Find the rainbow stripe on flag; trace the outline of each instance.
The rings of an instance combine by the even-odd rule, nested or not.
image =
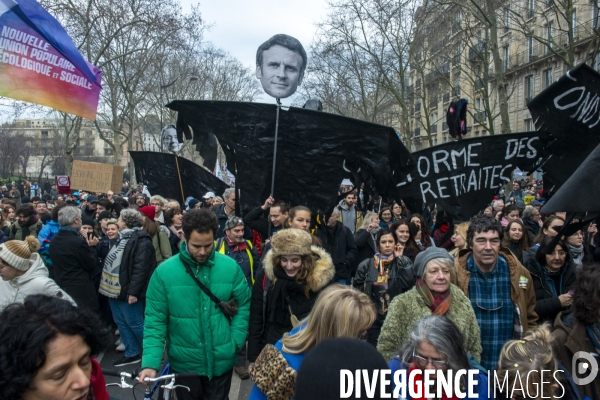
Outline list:
[[[67,33],[57,20],[34,0],[0,0],[0,95],[15,99],[43,105],[95,121],[101,86],[101,71],[83,58]]]

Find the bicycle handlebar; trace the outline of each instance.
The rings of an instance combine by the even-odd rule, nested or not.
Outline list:
[[[183,378],[183,379],[188,378],[193,378],[198,376],[198,373],[177,373],[173,374],[170,374],[164,375],[154,378],[146,377],[144,378],[144,382],[153,383],[153,382],[164,381],[175,378],[175,380]]]
[[[121,372],[117,370],[108,369],[102,368],[102,371],[103,375],[110,376],[120,377],[121,376]]]

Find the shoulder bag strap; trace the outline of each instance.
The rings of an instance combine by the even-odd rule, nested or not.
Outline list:
[[[204,293],[218,306],[221,301],[203,284],[199,281],[193,273],[191,268],[183,258],[180,253],[179,257],[183,264],[185,268],[187,273],[193,278],[195,282]]]

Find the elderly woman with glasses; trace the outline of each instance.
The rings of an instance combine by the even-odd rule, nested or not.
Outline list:
[[[435,372],[431,377],[433,384],[429,391],[436,394],[437,388],[436,376],[438,370],[443,372],[448,380],[448,372],[452,372],[452,382],[458,370],[478,369],[480,371],[475,376],[478,385],[474,386],[475,396],[468,396],[467,374],[463,375],[461,382],[461,391],[466,393],[468,399],[488,399],[488,378],[477,363],[469,360],[462,333],[454,323],[446,317],[438,315],[429,315],[419,321],[410,334],[410,340],[388,364],[393,376],[397,371],[402,370],[406,371],[406,380],[413,371],[418,371],[413,382],[414,388],[418,394],[418,388],[424,386],[424,380],[423,375],[428,371]],[[442,396],[441,400],[456,400],[455,393],[448,397]],[[406,400],[418,400],[410,396],[410,390],[406,390]],[[424,387],[420,398],[425,399]]]
[[[546,321],[552,324],[559,312],[567,309],[572,304],[572,295],[569,291],[573,286],[576,276],[575,272],[576,268],[570,257],[568,246],[564,241],[560,240],[558,242],[549,254],[544,253],[545,248],[553,241],[554,237],[546,236],[541,242],[537,251],[534,259],[530,259],[526,262],[525,266],[529,271],[532,277],[536,296],[536,303],[535,312],[538,314],[540,323]]]
[[[382,328],[377,347],[386,360],[390,360],[399,348],[407,344],[410,339],[410,333],[413,328],[422,318],[432,314],[446,316],[458,326],[465,340],[464,347],[479,362],[482,350],[479,326],[469,298],[456,286],[450,283],[454,273],[453,258],[445,249],[430,247],[416,256],[414,266],[418,277],[414,288],[394,298],[390,305],[388,313]]]

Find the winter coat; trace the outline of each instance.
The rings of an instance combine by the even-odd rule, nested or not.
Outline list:
[[[17,221],[15,221],[10,230],[10,240],[17,240],[24,241],[27,236],[32,236],[37,237],[44,225],[38,217],[34,215],[31,219],[28,224],[23,226]]]
[[[171,245],[168,234],[163,230],[159,229],[155,235],[151,239],[155,252],[155,257],[157,266],[161,264],[164,261],[172,256],[172,252]]]
[[[536,304],[535,293],[530,273],[516,258],[507,248],[501,247],[499,254],[503,256],[507,262],[510,276],[511,286],[511,291],[510,295],[515,307],[518,307],[521,319],[521,324],[524,332],[537,328],[538,315],[535,311]],[[472,252],[470,249],[463,249],[455,259],[455,269],[456,273],[451,282],[459,287],[468,298],[469,295],[469,284],[471,272],[467,270],[467,261]],[[523,283],[521,287],[521,279]]]
[[[527,219],[523,219],[523,223],[525,227],[525,232],[526,232],[528,236],[529,244],[533,244],[534,242],[535,236],[536,238],[539,233],[539,231],[540,227],[538,223],[531,221]]]
[[[24,274],[9,281],[0,280],[0,311],[10,304],[15,303],[23,303],[27,296],[35,294],[42,294],[59,297],[69,301],[76,305],[72,298],[56,284],[53,280],[48,277],[48,271],[44,264],[41,257],[37,253],[33,253],[30,262],[31,266]]]
[[[349,281],[351,277],[352,264],[356,257],[357,253],[357,247],[352,232],[340,222],[337,222],[335,229],[332,233],[327,226],[321,228],[316,230],[315,235],[321,240],[323,249],[331,255],[336,271],[334,280],[339,280],[344,279]]]
[[[412,262],[405,256],[394,258],[393,265],[389,268],[388,285],[388,292],[391,299],[411,289],[415,284],[416,278]],[[358,267],[353,282],[353,286],[366,294],[372,299],[373,291],[373,283],[377,282],[378,274],[378,270],[374,264],[374,259],[370,258],[362,261]]]
[[[364,229],[360,229],[354,236],[357,249],[357,255],[352,265],[351,277],[354,277],[359,264],[365,260],[373,257],[378,251],[377,246],[373,237],[368,231]]]
[[[255,383],[249,396],[248,400],[289,400],[293,395],[297,373],[307,353],[292,354],[284,351],[283,348],[282,338],[273,346],[269,345],[264,348],[256,361],[255,365],[249,369],[250,374],[252,379]],[[293,335],[305,328],[304,323],[291,331],[288,335]]]
[[[95,311],[99,309],[98,299],[91,275],[96,267],[96,261],[95,251],[90,248],[85,240],[78,231],[71,227],[66,226],[62,226],[50,242],[49,253],[53,266],[55,282],[66,292],[67,292],[80,307],[86,307]]]
[[[229,218],[224,210],[225,206],[225,202],[216,209],[215,214],[217,218],[219,223],[219,227],[215,238],[220,238],[225,236],[224,229],[226,222]],[[244,239],[251,240],[252,238],[252,230],[249,225],[245,225],[244,235]]]
[[[166,260],[153,274],[147,291],[143,347],[142,368],[160,369],[163,359],[163,351],[166,343],[168,359],[173,370],[183,372],[196,372],[201,376],[219,376],[231,370],[237,362],[237,353],[243,346],[247,336],[251,293],[241,269],[234,260],[213,250],[205,263],[199,264],[187,253],[186,244],[182,242],[179,255]],[[198,286],[194,280],[187,274],[182,257],[191,268],[198,280],[208,287],[213,294],[222,301],[236,300],[238,311],[230,320]]]
[[[41,230],[38,235],[38,239],[41,245],[39,253],[46,265],[52,267],[52,261],[49,256],[49,248],[51,239],[56,235],[60,228],[60,224],[56,221],[50,220]]]
[[[509,192],[505,197],[505,203],[510,203],[511,196],[513,198],[515,202],[518,200],[524,201],[525,193],[526,192],[522,189],[518,189],[520,190],[514,191],[514,190]]]
[[[539,323],[549,321],[552,325],[558,313],[565,310],[557,296],[567,293],[573,286],[576,276],[575,272],[576,270],[574,263],[570,263],[563,267],[560,280],[560,292],[553,295],[554,287],[554,283],[550,277],[545,273],[542,268],[535,259],[530,259],[525,266],[532,276],[536,298],[536,304],[535,311],[539,317]]]
[[[174,233],[169,229],[169,241],[172,255],[175,255],[179,253],[179,247],[178,245],[181,241],[181,239]]]
[[[353,204],[350,208],[345,204],[345,200],[341,200],[337,207],[340,211],[338,217],[338,221],[344,224],[348,228],[350,229],[353,234],[356,234],[362,225],[363,223],[363,216],[361,211]],[[348,222],[344,222],[348,219],[353,220],[352,226],[349,226]]]
[[[293,329],[289,307],[282,307],[278,304],[274,304],[274,292],[277,279],[275,275],[275,269],[273,252],[269,251],[264,258],[263,263],[264,269],[257,273],[252,290],[252,299],[250,313],[250,323],[248,339],[248,361],[254,362],[266,344],[275,344],[284,334]],[[312,251],[317,258],[313,274],[313,283],[309,290],[308,298],[305,293],[305,283],[300,291],[291,291],[286,294],[289,298],[289,304],[295,316],[300,320],[309,314],[320,291],[331,282],[335,273],[331,257],[323,248],[312,246]],[[262,300],[266,290],[266,304]],[[268,278],[270,285],[266,286]],[[275,317],[270,318],[273,312]]]
[[[119,271],[119,283],[121,287],[120,293],[117,300],[123,301],[127,301],[129,295],[142,299],[146,297],[146,293],[149,281],[157,265],[155,251],[151,238],[147,232],[139,229],[136,229],[131,236],[124,249],[121,264]]]
[[[598,353],[590,340],[587,333],[585,324],[580,321],[571,313],[560,312],[557,316],[554,322],[554,330],[552,334],[554,354],[556,358],[568,371],[572,375],[578,372],[573,370],[573,364],[574,356],[577,352]],[[597,376],[593,382],[586,385],[578,385],[579,392],[592,400],[600,400],[600,380]],[[582,366],[583,358],[578,358],[575,365],[578,371]],[[590,364],[588,363],[588,369]]]
[[[395,297],[391,303],[378,340],[377,350],[383,355],[386,360],[391,360],[394,355],[398,354],[398,350],[410,341],[410,335],[413,329],[422,318],[432,314],[423,297],[414,287],[407,292]],[[466,351],[473,355],[479,362],[482,350],[480,339],[480,331],[476,317],[470,301],[459,288],[451,284],[450,291],[452,297],[450,308],[445,315],[458,327],[463,336]]]

